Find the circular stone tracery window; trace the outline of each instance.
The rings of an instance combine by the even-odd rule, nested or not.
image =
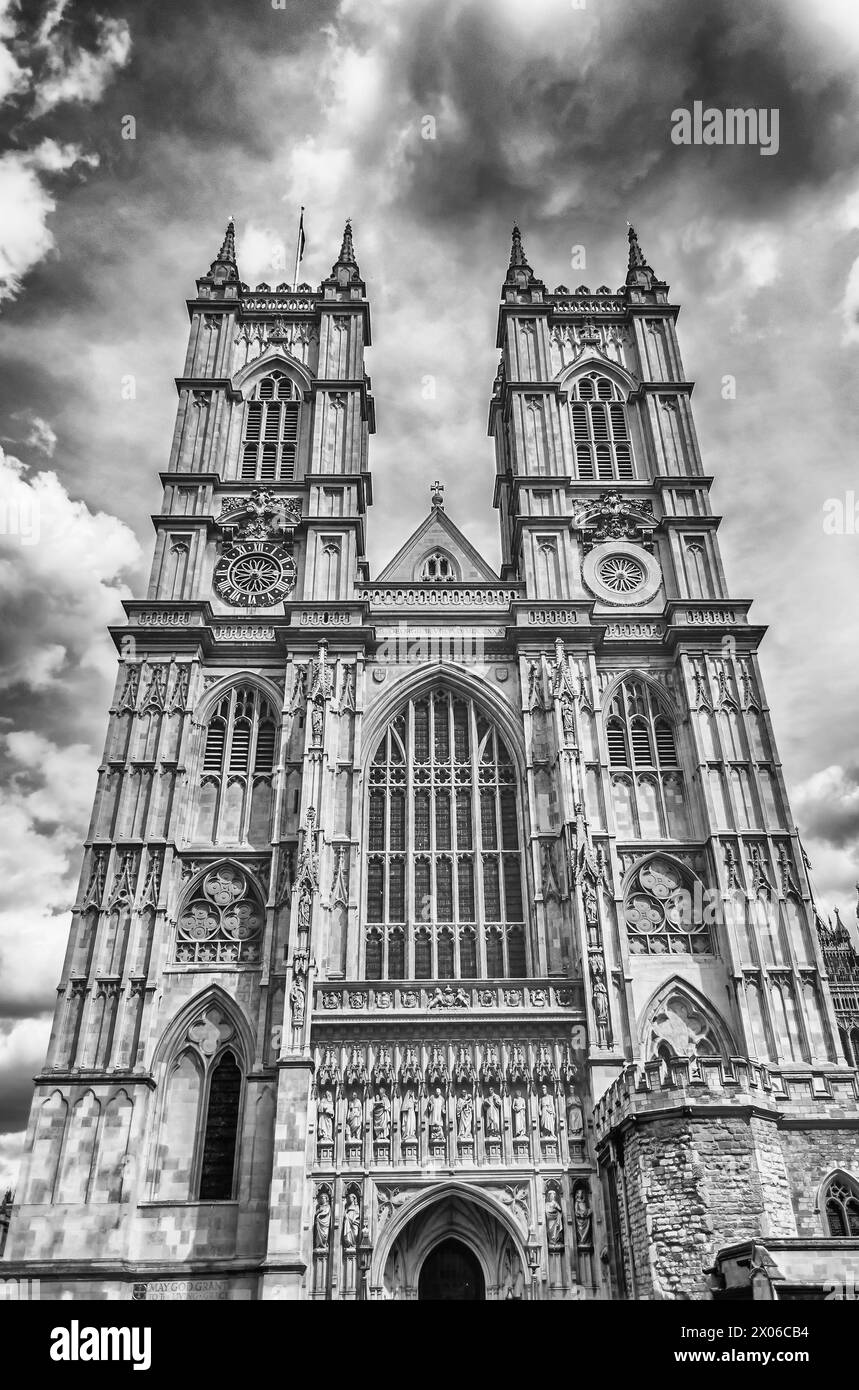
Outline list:
[[[193,898],[185,907],[179,919],[177,931],[176,960],[181,964],[230,963],[253,963],[259,960],[259,939],[263,926],[263,916],[246,878],[239,870],[226,864],[208,873]]]
[[[644,568],[633,558],[621,555],[612,555],[602,561],[597,568],[597,574],[602,583],[614,592],[621,594],[632,593],[642,585],[645,579]]]

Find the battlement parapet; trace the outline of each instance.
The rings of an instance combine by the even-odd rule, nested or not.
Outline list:
[[[698,1056],[628,1065],[594,1106],[594,1131],[599,1143],[625,1123],[639,1123],[676,1114],[717,1114],[726,1107],[766,1114],[781,1124],[812,1123],[841,1123],[859,1128],[859,1071],[843,1067],[796,1067],[770,1066],[741,1057]]]

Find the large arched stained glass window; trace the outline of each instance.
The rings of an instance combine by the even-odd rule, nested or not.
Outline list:
[[[369,774],[367,842],[368,856],[364,966],[367,979],[427,979],[521,977],[527,972],[516,770],[500,734],[472,701],[444,689],[410,702],[392,721],[375,751]]]

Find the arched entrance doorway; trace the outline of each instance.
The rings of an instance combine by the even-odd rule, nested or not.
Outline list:
[[[485,1282],[479,1263],[473,1253],[459,1240],[450,1238],[441,1242],[427,1255],[420,1270],[418,1290],[418,1299],[422,1301],[485,1301]]]
[[[446,1182],[434,1187],[415,1187],[407,1199],[401,1194],[400,1211],[388,1221],[376,1249],[370,1283],[371,1297],[398,1300],[524,1300],[530,1297],[530,1274],[525,1255],[522,1231],[487,1193],[463,1183]]]

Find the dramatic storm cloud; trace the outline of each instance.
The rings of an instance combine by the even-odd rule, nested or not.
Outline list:
[[[4,900],[0,911],[0,1181],[13,1174],[32,1075],[41,1064],[106,720],[113,659],[105,628],[120,615],[120,598],[145,584],[158,471],[165,467],[187,328],[183,301],[213,256],[230,213],[237,217],[240,272],[248,283],[289,279],[298,206],[307,206],[304,278],[317,284],[333,262],[346,214],[354,219],[356,248],[372,301],[374,345],[369,355],[380,430],[371,447],[376,501],[369,520],[369,558],[375,573],[426,512],[432,478],[445,480],[447,509],[494,565],[498,563],[492,452],[485,434],[498,292],[506,266],[511,221],[520,221],[531,265],[550,286],[623,282],[627,218],[636,224],[648,259],[683,306],[679,330],[713,497],[731,594],[754,598],[753,620],[771,626],[761,656],[782,757],[824,908],[838,902],[846,917],[859,864],[859,779],[852,737],[859,625],[855,600],[859,526],[824,532],[825,504],[856,489],[859,247],[859,17],[854,0],[709,0],[530,0],[286,1],[186,0],[96,5],[0,1],[0,307],[3,313],[2,489],[10,504],[0,542],[2,723]],[[674,145],[671,113],[694,105],[779,110],[779,153],[763,158],[755,147]]]

